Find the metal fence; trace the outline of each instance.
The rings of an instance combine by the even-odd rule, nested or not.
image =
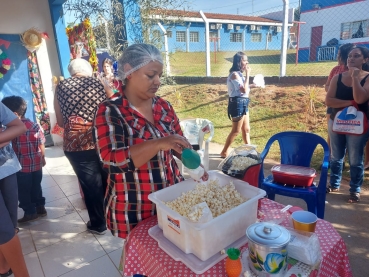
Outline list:
[[[284,76],[326,76],[337,63],[337,53],[340,46],[346,43],[359,44],[369,48],[369,1],[345,0],[302,0],[300,1],[291,1],[287,14],[283,12],[284,5],[256,14],[248,15],[231,15],[204,13],[204,17],[199,13],[195,12],[186,17],[183,22],[164,25],[162,29],[154,25],[153,32],[162,42],[162,49],[165,53],[164,36],[166,35],[169,63],[168,69],[171,76],[208,76],[227,76],[234,54],[239,51],[243,51],[247,54],[252,70],[252,75],[260,73],[266,76],[281,76],[281,68],[285,62]],[[286,15],[288,16],[288,28],[286,34],[286,49],[282,47],[284,25],[283,22]],[[208,29],[209,36],[205,35]],[[207,46],[210,54],[206,52]]]

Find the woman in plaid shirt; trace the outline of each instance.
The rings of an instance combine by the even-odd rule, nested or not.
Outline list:
[[[142,220],[155,214],[155,205],[147,199],[149,194],[184,180],[174,159],[173,155],[180,157],[183,148],[192,148],[180,129],[179,120],[170,104],[156,95],[159,87],[163,69],[161,54],[154,46],[146,44],[134,44],[127,48],[119,61],[119,75],[125,83],[122,96],[113,98],[100,104],[95,119],[95,133],[97,150],[104,168],[108,173],[108,187],[105,197],[105,203],[107,210],[107,225],[113,235],[125,238],[130,231]],[[207,180],[209,174],[205,173],[202,179]]]

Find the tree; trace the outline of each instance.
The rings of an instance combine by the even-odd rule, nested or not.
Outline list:
[[[172,18],[169,20],[170,13],[167,12],[170,10],[188,10],[188,0],[102,0],[68,0],[64,5],[64,11],[74,17],[76,22],[82,21],[86,18],[89,17],[94,27],[94,31],[98,48],[109,48],[107,52],[115,58],[118,58],[127,46],[125,24],[125,20],[131,24],[141,24],[142,28],[132,28],[139,31],[143,42],[150,43],[160,47],[161,40],[156,36],[150,36],[150,30],[153,24],[157,24],[158,21],[165,24],[169,22],[173,22]],[[141,13],[141,18],[140,20],[133,15],[131,16],[124,13],[124,8],[128,9],[129,5],[138,5]],[[180,20],[180,16],[178,16],[177,24]],[[156,17],[153,16],[153,12],[155,12]]]
[[[301,15],[300,8],[302,6],[297,7],[294,11],[294,20],[296,21],[300,21],[300,13]]]

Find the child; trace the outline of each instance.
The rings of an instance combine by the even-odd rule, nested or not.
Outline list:
[[[26,118],[25,117],[27,106],[26,102],[22,97],[16,96],[9,96],[11,97],[6,97],[2,100],[3,104],[7,106],[24,123],[27,128],[27,132],[12,140],[12,146],[19,160],[22,167],[21,171],[17,173],[19,207],[24,210],[24,218],[18,219],[18,223],[23,223],[35,220],[41,216],[46,216],[47,212],[45,208],[45,199],[42,195],[41,180],[42,182],[42,167],[46,165],[45,156],[45,138],[42,130],[39,124],[33,122]]]
[[[11,146],[10,141],[23,133],[27,130],[24,124],[7,108],[0,101],[0,189],[0,274],[2,276],[10,276],[14,272],[14,276],[22,276],[29,277],[27,269],[23,255],[19,238],[17,234],[17,206],[18,202],[17,191],[17,179],[15,173],[21,169],[21,167]]]

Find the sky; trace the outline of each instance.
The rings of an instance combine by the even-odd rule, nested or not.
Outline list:
[[[230,14],[251,15],[258,15],[271,12],[283,10],[283,0],[247,0],[243,1],[239,0],[187,0],[191,2],[190,6],[192,10],[197,11],[202,10],[203,12],[220,13]],[[289,0],[290,7],[297,7],[299,3],[299,0]]]
[[[283,8],[283,0],[222,0],[187,0],[190,6],[190,9],[194,11],[198,11],[202,10],[204,12],[216,13],[231,14],[250,15],[259,16],[257,15],[265,14],[270,12],[281,11]],[[298,7],[300,0],[289,0],[290,8],[294,7],[294,8]],[[66,18],[66,22],[72,22],[76,19],[70,14],[68,12],[65,16]]]

